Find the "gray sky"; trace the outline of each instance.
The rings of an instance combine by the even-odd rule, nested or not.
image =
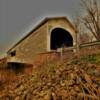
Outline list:
[[[47,16],[57,16],[55,15],[64,16],[68,16],[70,19],[78,13],[79,9],[79,1],[81,0],[0,0],[0,55],[5,53],[7,50],[9,48],[24,36],[26,35],[28,31],[32,29],[40,20]]]

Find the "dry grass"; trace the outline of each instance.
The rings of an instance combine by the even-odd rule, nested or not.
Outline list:
[[[17,86],[15,90],[12,84],[25,88],[24,91],[28,91],[29,92],[25,95],[30,94],[31,94],[33,99],[36,98],[35,100],[50,100],[48,99],[43,99],[47,97],[46,96],[49,98],[54,98],[51,100],[99,100],[100,98],[100,56],[100,52],[99,48],[86,48],[84,49],[80,49],[80,52],[77,52],[77,54],[72,53],[74,52],[66,51],[62,57],[61,59],[61,55],[58,53],[53,53],[55,52],[49,53],[41,54],[37,56],[36,61],[34,65],[34,69],[32,69],[32,67],[28,65],[23,69],[27,76],[21,77],[25,74],[21,73],[23,72],[17,73],[17,78],[16,76],[15,78],[16,74],[11,68],[11,70],[3,71],[0,72],[2,77],[0,77],[2,81],[9,81],[10,79],[10,83],[8,86],[7,84],[4,86],[3,87],[1,82],[1,91],[6,86],[8,87],[7,93],[7,95],[15,97],[19,95],[16,94],[21,93],[20,97],[22,97],[24,94],[25,93],[21,90],[17,93],[13,92],[17,90]],[[13,89],[13,90],[11,95],[8,91],[11,91],[11,88],[12,86]],[[11,86],[10,88],[9,89],[9,85]],[[18,68],[18,67],[19,66],[15,67]],[[30,75],[27,74],[31,73],[30,74]],[[30,89],[34,88],[33,89],[33,90]]]

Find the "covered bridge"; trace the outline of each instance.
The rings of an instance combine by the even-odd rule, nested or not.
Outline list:
[[[50,18],[46,18],[40,23],[31,31],[17,43],[11,48],[7,51],[8,57],[9,58],[8,61],[11,62],[19,62],[32,63],[34,59],[34,58],[37,54],[46,52],[50,52],[54,50],[58,50],[57,49],[62,47],[65,46],[67,47],[76,45],[76,32],[74,27],[70,21],[65,17],[52,17]]]

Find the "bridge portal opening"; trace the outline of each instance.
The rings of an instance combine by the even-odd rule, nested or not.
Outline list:
[[[68,47],[73,46],[73,39],[70,33],[67,31],[61,28],[56,28],[52,30],[51,35],[51,45],[50,46],[51,50],[56,50],[57,48]]]

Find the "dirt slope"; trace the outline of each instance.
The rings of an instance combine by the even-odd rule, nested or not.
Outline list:
[[[82,56],[78,58],[74,57],[69,61],[67,59],[63,60],[56,60],[40,64],[38,65],[40,66],[34,65],[33,69],[32,74],[28,75],[26,74],[18,76],[16,80],[12,81],[7,83],[7,82],[2,84],[2,81],[0,84],[0,100],[100,100],[100,54],[95,55],[83,56]]]

